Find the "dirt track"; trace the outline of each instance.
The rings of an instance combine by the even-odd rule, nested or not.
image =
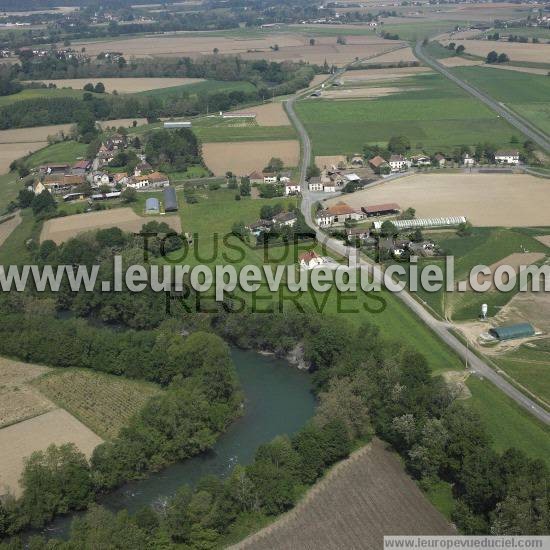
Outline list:
[[[283,550],[298,548],[306,550],[331,550],[368,548],[373,549],[383,548],[383,535],[452,535],[456,533],[450,524],[431,504],[405,472],[397,457],[386,449],[380,439],[373,442],[355,453],[347,460],[340,463],[321,481],[310,490],[296,508],[271,525],[234,546],[233,550],[249,549],[260,550]]]
[[[414,175],[391,181],[373,188],[357,192],[346,197],[346,202],[352,206],[359,207],[396,201],[402,208],[415,207],[417,218],[456,216],[466,216],[473,225],[487,227],[499,226],[510,227],[519,227],[546,226],[550,225],[550,180],[543,179],[528,175],[502,174],[439,174],[435,173]],[[342,199],[334,199],[328,203],[333,203]]]
[[[181,222],[179,216],[149,216],[145,217],[139,216],[130,208],[115,208],[110,210],[80,214],[48,220],[44,223],[40,238],[40,241],[51,240],[59,244],[82,232],[90,231],[112,227],[118,227],[124,231],[135,232],[139,232],[143,225],[151,221],[165,222],[177,232],[181,233]]]

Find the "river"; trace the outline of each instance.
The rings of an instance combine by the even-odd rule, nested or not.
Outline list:
[[[250,463],[258,446],[280,434],[292,434],[301,428],[313,414],[315,405],[309,374],[289,366],[287,362],[270,356],[261,355],[255,352],[232,349],[232,355],[245,397],[244,414],[233,423],[225,433],[221,435],[211,451],[173,465],[143,480],[129,483],[102,498],[100,503],[112,511],[127,509],[132,513],[144,506],[161,504],[183,484],[194,485],[204,475],[226,476],[237,463],[244,464]],[[73,514],[55,519],[41,533],[48,538],[67,538]]]

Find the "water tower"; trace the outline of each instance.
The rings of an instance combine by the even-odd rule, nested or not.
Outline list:
[[[486,318],[487,320],[488,306],[487,304],[486,304],[482,304],[481,309],[481,318],[485,320]]]

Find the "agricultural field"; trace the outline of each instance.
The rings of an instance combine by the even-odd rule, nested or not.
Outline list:
[[[311,136],[314,155],[348,154],[361,151],[365,143],[386,145],[391,136],[407,136],[415,150],[420,149],[426,152],[449,151],[463,144],[473,145],[480,142],[489,142],[504,146],[508,144],[514,130],[493,112],[438,74],[424,73],[382,82],[382,88],[391,88],[391,93],[377,97],[376,101],[355,99],[337,100],[307,98],[296,103],[296,110]],[[366,82],[364,88],[376,88],[376,82]]]
[[[411,62],[418,61],[412,50],[412,48],[408,47],[397,48],[392,51],[388,52],[372,58],[368,60],[368,63],[388,63]]]
[[[358,192],[346,197],[346,202],[354,207],[398,201],[402,208],[414,207],[418,218],[453,216],[465,216],[474,226],[483,227],[503,226],[508,227],[520,227],[545,226],[549,224],[548,210],[550,206],[550,180],[529,175],[462,173],[458,174],[440,173],[430,173],[407,176]],[[337,201],[342,199],[332,199],[329,203]]]
[[[281,158],[286,166],[293,167],[298,165],[300,150],[299,142],[295,140],[267,141],[250,141],[209,143],[203,144],[203,156],[206,166],[216,175],[223,175],[228,171],[241,175],[246,175],[255,170],[262,170],[273,156]]]
[[[139,232],[144,224],[151,221],[155,221],[164,222],[171,226],[176,232],[181,233],[181,227],[180,218],[176,216],[150,216],[144,217],[137,215],[130,207],[87,213],[47,220],[44,224],[40,236],[40,241],[51,240],[59,244],[80,233],[112,227],[118,227],[124,231]]]
[[[24,459],[37,450],[44,450],[51,444],[74,443],[78,449],[88,457],[92,454],[94,448],[103,440],[83,424],[67,412],[61,409],[56,409],[4,428],[0,430],[0,447],[2,451],[0,455],[0,493],[4,494],[9,492],[15,496],[20,496],[19,480],[24,468]]]
[[[21,216],[19,212],[18,212],[6,218],[0,219],[0,247],[22,221]]]
[[[399,458],[385,448],[385,444],[376,439],[369,444],[353,454],[346,460],[337,465],[305,495],[295,508],[272,524],[233,547],[233,550],[287,548],[382,548],[384,535],[414,534],[423,535],[453,535],[457,532],[433,506],[405,472]]]
[[[42,82],[48,85],[53,84],[59,89],[70,89],[81,91],[86,84],[91,83],[95,85],[99,82],[103,83],[107,93],[111,93],[115,91],[119,93],[129,93],[129,94],[146,91],[176,87],[199,83],[204,81],[204,79],[196,78],[133,78],[101,78],[85,79],[87,78],[73,79],[43,80]]]
[[[0,96],[0,108],[22,100],[42,98],[51,98],[70,97],[80,99],[83,97],[83,90],[61,89],[38,88],[34,89],[25,89],[18,93],[5,96]],[[101,98],[102,94],[93,94],[96,98]]]
[[[254,142],[267,141],[272,142],[278,140],[292,140],[296,138],[296,133],[293,127],[289,125],[275,126],[261,126],[254,122],[250,121],[239,121],[232,119],[221,121],[214,119],[204,119],[193,125],[193,131],[200,139],[203,144],[207,143],[234,142]]]
[[[246,108],[246,112],[250,112],[256,114],[255,122],[260,126],[274,127],[281,126],[290,126],[291,124],[286,112],[283,106],[282,102],[270,102],[265,104]],[[316,75],[326,79],[328,75]]]
[[[111,439],[116,437],[121,428],[126,425],[132,416],[142,409],[148,400],[161,392],[160,388],[154,384],[82,369],[56,369],[34,380],[32,386],[58,406],[66,410],[94,432],[104,439]]]
[[[457,67],[453,72],[473,85],[485,91],[496,100],[503,103],[546,132],[550,132],[550,107],[547,100],[550,95],[550,78],[546,76],[513,71],[501,71],[483,67]],[[548,52],[550,60],[550,45],[548,45]]]
[[[405,67],[401,68],[369,69],[348,70],[342,75],[341,79],[345,85],[359,85],[366,82],[396,80],[420,73],[426,73],[431,72],[431,69],[424,67]]]

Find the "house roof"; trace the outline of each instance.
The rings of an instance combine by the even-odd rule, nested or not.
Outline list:
[[[118,182],[122,180],[123,179],[128,177],[128,174],[126,173],[115,173],[113,176],[113,181]]]
[[[90,161],[86,160],[82,160],[73,164],[73,169],[87,169],[90,165]]]
[[[386,160],[382,157],[378,155],[369,160],[369,164],[374,167],[377,168],[386,164],[387,164]]]
[[[344,202],[340,202],[330,207],[325,211],[330,215],[343,215],[348,214],[357,213],[357,210],[353,208]]]
[[[296,213],[292,212],[283,212],[278,214],[272,218],[273,222],[277,223],[281,223],[297,219]]]
[[[390,162],[401,162],[407,159],[401,155],[394,155],[396,154],[390,156]]]
[[[322,183],[321,177],[312,177],[309,179],[309,183],[312,184],[318,184]]]
[[[253,171],[249,176],[249,179],[253,180],[254,179],[263,179],[264,176],[257,171]]]
[[[153,173],[146,175],[138,176],[134,178],[137,181],[168,181],[168,177],[164,174],[159,172],[153,172]]]
[[[517,150],[498,150],[495,154],[495,156],[519,156],[519,151]]]
[[[57,184],[66,185],[79,185],[84,184],[85,180],[84,176],[74,175],[53,175],[51,174],[44,177],[43,185],[53,185]]]
[[[373,206],[362,207],[362,209],[366,214],[371,213],[387,211],[399,211],[400,209],[399,205],[395,203],[383,203],[385,204],[371,205]]]
[[[301,253],[298,257],[300,261],[305,261],[303,262],[309,263],[311,260],[320,258],[316,252],[314,251],[306,251],[308,252]]]
[[[349,181],[360,181],[361,178],[356,174],[354,173],[349,173],[351,174],[346,174],[344,177]]]
[[[438,161],[442,160],[446,160],[446,158],[443,154],[439,153],[437,153],[434,158]]]
[[[285,187],[300,187],[300,184],[293,182],[286,182],[285,185]]]

